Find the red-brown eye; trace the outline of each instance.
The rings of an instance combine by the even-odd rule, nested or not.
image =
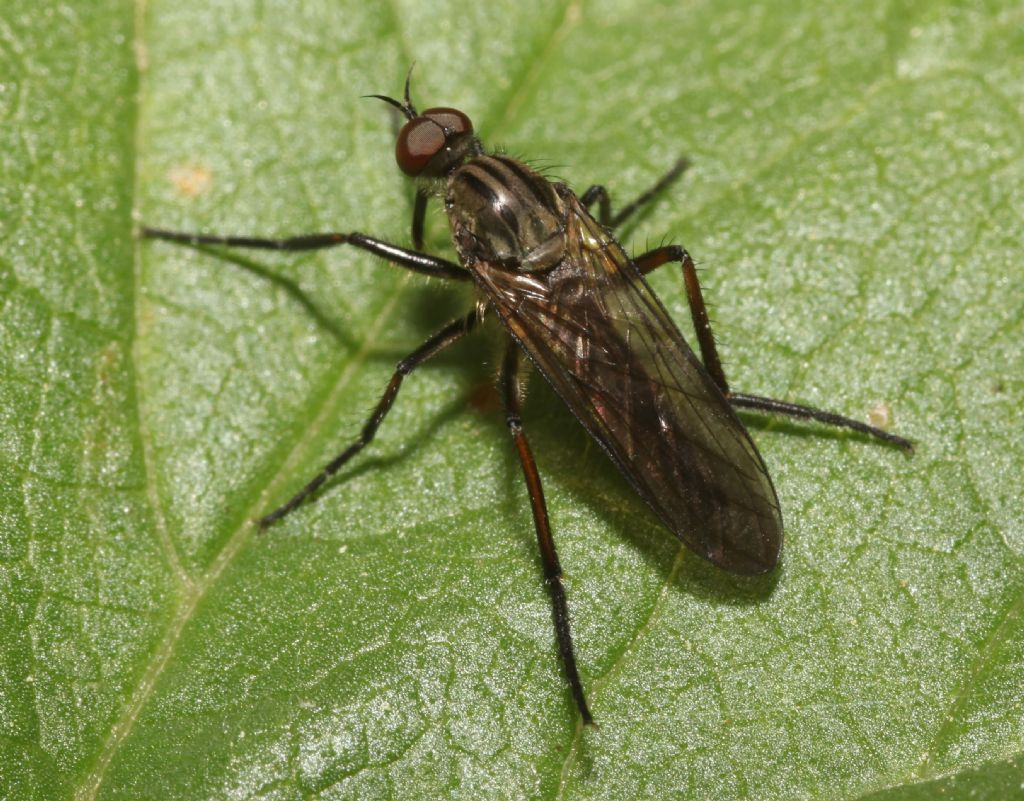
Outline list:
[[[444,128],[431,119],[421,116],[405,124],[399,134],[396,145],[396,159],[400,169],[408,175],[415,177],[420,174],[434,156],[443,149],[446,139]]]
[[[471,133],[473,129],[472,124],[467,115],[457,109],[446,107],[436,107],[425,110],[421,116],[431,119],[443,128],[449,134]]]
[[[415,177],[423,174],[432,159],[448,145],[451,137],[472,133],[472,123],[464,113],[456,109],[444,107],[430,108],[404,125],[399,134],[396,146],[396,159],[400,168],[408,175]]]

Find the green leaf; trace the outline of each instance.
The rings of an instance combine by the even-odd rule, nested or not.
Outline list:
[[[1024,523],[1019,500],[1024,451],[1024,284],[1021,280],[1024,11],[1019,4],[569,2],[463,3],[107,2],[50,6],[6,0],[0,19],[0,459],[0,797],[16,799],[216,798],[883,799],[1014,797],[1024,780]],[[581,729],[559,666],[527,499],[491,385],[500,349],[497,324],[411,376],[372,447],[310,503],[262,535],[249,521],[282,502],[355,435],[401,357],[471,302],[470,296],[343,249],[293,257],[197,249],[132,239],[136,222],[190,230],[271,235],[353,228],[407,245],[412,191],[393,164],[394,116],[368,93],[396,94],[412,61],[415,102],[464,108],[488,143],[545,166],[580,191],[600,181],[619,203],[641,192],[682,153],[694,164],[683,180],[622,232],[628,249],[666,240],[684,243],[699,260],[733,386],[855,415],[884,414],[917,445],[912,458],[873,442],[807,425],[746,418],[777,484],[788,527],[782,567],[769,580],[739,581],[681,550],[538,378],[524,409],[565,571],[581,669],[600,730]],[[678,273],[667,268],[652,281],[680,324],[688,317]],[[431,250],[451,252],[437,204],[428,222]]]

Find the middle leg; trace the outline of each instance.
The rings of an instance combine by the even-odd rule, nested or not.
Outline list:
[[[470,332],[478,321],[478,315],[475,309],[466,316],[450,323],[434,335],[399,363],[384,393],[370,417],[366,422],[358,438],[329,463],[295,495],[283,504],[258,520],[259,527],[265,528],[293,511],[346,463],[372,441],[379,426],[391,408],[405,377],[420,365]]]

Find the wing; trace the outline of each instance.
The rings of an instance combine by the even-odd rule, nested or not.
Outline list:
[[[749,435],[638,270],[611,235],[594,220],[575,196],[567,193],[566,258],[552,270],[530,273],[483,261],[468,265],[477,283],[528,356],[648,504],[689,548],[722,568],[738,574],[762,574],[774,568],[782,542],[782,520],[776,493],[761,457]]]

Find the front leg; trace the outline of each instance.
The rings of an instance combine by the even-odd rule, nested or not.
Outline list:
[[[426,209],[430,196],[426,191],[418,188],[416,192],[412,221],[411,232],[412,236],[413,246],[417,251],[422,251],[424,246],[424,226]]]
[[[429,276],[460,281],[471,281],[469,273],[460,265],[450,261],[388,243],[357,232],[342,233],[338,232],[308,234],[277,239],[256,237],[214,235],[182,232],[143,226],[140,234],[145,238],[158,239],[192,245],[221,245],[229,247],[282,251],[309,251],[329,248],[347,244],[383,258],[398,266]]]

